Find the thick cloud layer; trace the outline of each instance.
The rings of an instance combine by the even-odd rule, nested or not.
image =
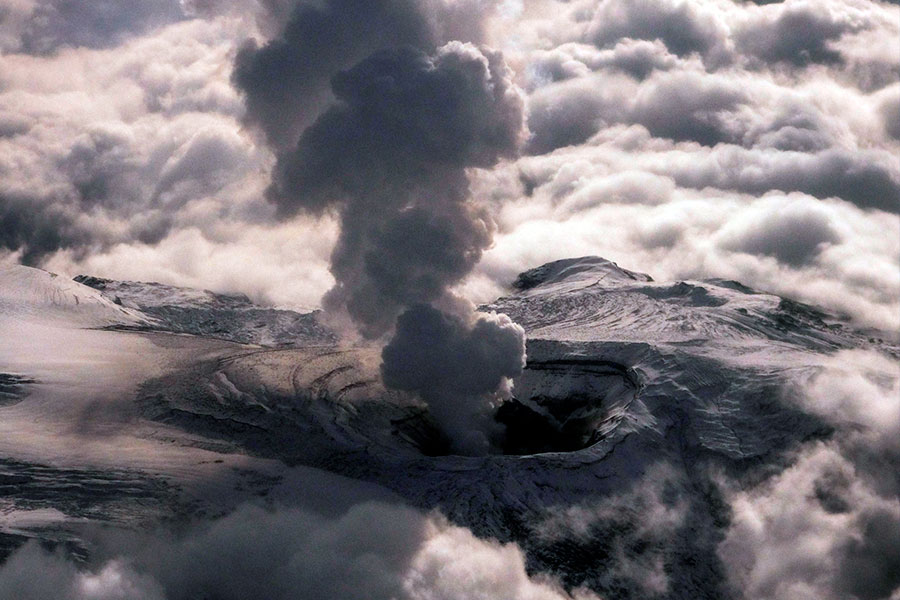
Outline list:
[[[796,599],[895,599],[900,591],[900,564],[896,550],[900,541],[900,481],[897,477],[900,462],[900,372],[894,359],[872,352],[845,351],[827,360],[812,377],[800,383],[803,407],[822,416],[838,429],[832,440],[806,446],[786,470],[750,490],[732,490],[733,519],[727,536],[720,547],[720,555],[729,569],[732,582],[748,598]]]
[[[314,306],[325,292],[328,307],[347,311],[367,337],[397,333],[384,352],[384,376],[390,385],[420,394],[459,451],[480,452],[493,433],[485,417],[522,364],[522,331],[500,316],[474,314],[456,295],[480,302],[501,295],[518,272],[550,260],[596,253],[660,279],[722,277],[847,313],[856,324],[896,332],[900,324],[900,29],[896,2],[865,0],[782,1],[685,0],[338,0],[66,1],[0,0],[0,260],[40,265],[72,276],[80,272],[246,293],[263,302]],[[733,515],[719,553],[737,595],[749,598],[878,598],[896,596],[897,482],[883,474],[897,472],[897,376],[880,356],[841,354],[803,385],[805,406],[833,425],[841,436],[800,450],[786,471],[727,491]],[[239,517],[181,539],[151,542],[152,552],[114,551],[86,573],[31,546],[0,570],[0,595],[48,597],[181,597],[182,590],[242,590],[247,581],[271,581],[275,598],[291,585],[353,597],[354,590],[328,588],[367,577],[400,597],[559,597],[525,577],[517,549],[487,544],[429,518],[368,507],[359,515],[396,519],[395,530],[361,551],[362,528],[296,512],[282,517],[246,510],[271,538],[253,540],[254,551],[272,561],[248,565],[235,540],[253,533]],[[638,594],[666,595],[665,546],[627,507],[658,491],[642,489],[600,506],[585,504],[567,522],[544,525],[604,531],[605,522],[635,529],[644,552],[632,552],[613,535],[617,564],[609,575]],[[287,575],[307,546],[320,540],[341,559],[320,569],[335,578]],[[690,532],[690,510],[675,502],[646,522]],[[208,564],[191,538],[221,544],[229,568]],[[210,568],[164,564],[153,552]],[[512,576],[500,582],[478,569],[489,568]],[[446,569],[447,556],[473,557]],[[388,543],[399,538],[411,543],[399,551]]]
[[[0,49],[18,51],[33,54],[45,54],[54,52],[63,47],[89,47],[94,48],[115,46],[127,38],[185,18],[183,8],[179,0],[42,0],[4,0],[0,5]]]
[[[96,555],[87,570],[29,543],[0,567],[0,597],[27,600],[185,600],[198,598],[296,600],[315,598],[333,598],[369,600],[461,600],[473,598],[515,598],[525,600],[573,600],[554,582],[531,579],[526,572],[522,552],[515,546],[477,539],[469,530],[452,526],[437,515],[426,515],[409,508],[373,502],[354,505],[347,512],[330,518],[298,507],[272,511],[249,505],[222,519],[174,535],[170,533],[147,534],[106,532],[97,539]],[[580,600],[597,597],[581,591],[575,595]]]

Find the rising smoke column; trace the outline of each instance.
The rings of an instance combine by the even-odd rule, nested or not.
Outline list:
[[[411,48],[380,51],[333,78],[332,91],[337,101],[303,132],[296,147],[279,155],[268,194],[284,217],[301,211],[316,214],[334,210],[341,220],[341,232],[330,263],[336,283],[323,300],[328,311],[347,313],[365,338],[378,339],[394,330],[394,336],[384,349],[382,371],[387,386],[418,392],[459,450],[473,452],[486,448],[485,434],[466,431],[487,420],[492,399],[508,387],[508,379],[518,374],[524,366],[524,331],[502,315],[476,316],[473,307],[449,291],[470,272],[492,241],[494,226],[488,213],[471,200],[466,168],[492,166],[503,158],[515,156],[525,136],[523,100],[500,53],[453,41],[430,54]]]

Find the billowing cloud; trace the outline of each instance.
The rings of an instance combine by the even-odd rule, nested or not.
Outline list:
[[[885,131],[887,135],[896,140],[900,140],[900,85],[895,85],[884,93],[879,108],[879,113],[882,118]]]
[[[77,19],[59,20],[72,9],[67,3],[3,2],[0,110],[0,205],[5,216],[0,243],[12,260],[51,265],[70,274],[92,269],[127,277],[128,264],[166,282],[249,292],[255,298],[282,301],[300,288],[303,305],[327,290],[332,278],[324,274],[334,227],[317,228],[315,219],[278,220],[261,192],[271,180],[278,196],[296,195],[297,141],[338,99],[330,81],[379,50],[412,47],[428,57],[450,39],[487,43],[502,51],[515,79],[527,92],[528,158],[466,175],[503,184],[472,188],[483,199],[429,220],[415,210],[404,219],[469,251],[470,258],[454,267],[445,261],[443,280],[485,294],[498,292],[518,270],[569,249],[583,255],[618,251],[617,261],[637,268],[688,260],[698,274],[742,276],[787,294],[808,294],[813,265],[819,264],[820,297],[867,323],[881,322],[894,309],[878,272],[893,250],[872,236],[891,237],[891,225],[900,187],[896,77],[900,35],[892,5],[877,2],[691,3],[669,0],[534,3],[433,0],[364,3],[267,1],[242,4],[228,0],[112,6],[92,1]],[[728,219],[715,205],[737,207],[774,192],[807,194],[829,203],[834,197],[861,207],[850,232],[838,227],[840,241],[810,220],[808,260],[791,258],[756,231],[737,252],[715,234],[706,245],[691,237],[710,230],[710,215]],[[186,255],[230,256],[233,263],[262,239],[287,239],[288,230],[313,241],[310,267],[295,281],[294,244],[264,250],[272,267],[233,277],[176,259],[179,243]],[[568,239],[549,242],[555,254],[536,249],[508,254],[511,226],[525,240],[528,218],[534,228],[545,222]],[[607,231],[592,219],[612,205],[628,205],[631,212],[605,215],[622,230],[598,236],[562,234],[577,222]],[[372,232],[371,240],[410,242],[390,257],[402,263],[413,242],[394,227]],[[488,250],[490,278],[463,283],[467,270]],[[569,188],[559,175],[548,203],[541,173],[555,174],[562,162],[569,164]],[[248,123],[261,128],[280,159],[273,175],[271,150],[254,138]],[[463,177],[428,187],[463,190]],[[300,207],[282,200],[284,215]],[[491,232],[500,213],[500,239]],[[767,259],[782,265],[768,275]],[[346,244],[347,255],[363,246]],[[492,235],[502,243],[489,250]]]
[[[843,352],[830,359],[811,378],[801,383],[798,402],[830,421],[838,429],[832,440],[808,446],[785,471],[751,489],[734,491],[731,499],[734,514],[732,524],[719,552],[728,567],[733,583],[749,598],[891,599],[900,592],[900,572],[895,548],[900,538],[900,507],[897,503],[900,483],[893,475],[900,464],[900,377],[895,361],[878,353],[856,350]]]
[[[624,38],[662,41],[671,52],[678,55],[697,53],[705,55],[718,50],[724,35],[721,24],[713,15],[691,3],[680,0],[642,0],[635,2],[616,0],[603,0],[598,5],[587,34],[588,39],[601,47],[607,47]]]
[[[747,215],[748,220],[742,223],[737,221],[729,225],[722,233],[722,245],[729,249],[748,253],[772,256],[785,263],[799,266],[814,260],[824,246],[840,242],[840,238],[827,213],[814,204],[801,202],[779,201],[774,198],[767,208],[759,207],[757,214]]]
[[[302,136],[296,149],[279,157],[268,194],[284,214],[304,210],[315,214],[333,206],[341,216],[342,232],[332,256],[332,270],[337,282],[325,301],[332,309],[345,309],[367,337],[376,337],[390,330],[402,307],[437,301],[469,272],[491,240],[492,224],[486,212],[470,202],[465,167],[486,166],[515,153],[522,136],[522,102],[498,53],[484,53],[470,45],[454,43],[441,48],[433,58],[411,49],[377,54],[334,79],[334,91],[340,102],[323,114]]]
[[[408,0],[332,0],[313,2],[304,0],[296,3],[280,34],[262,46],[251,40],[238,53],[233,77],[235,84],[245,93],[248,121],[262,128],[270,142],[277,147],[293,146],[305,127],[312,123],[331,98],[331,78],[380,50],[415,48],[429,54],[438,46],[453,40],[477,42],[482,40],[482,23],[492,3],[463,0],[459,2]]]
[[[116,46],[129,37],[142,34],[152,29],[178,21],[185,17],[179,0],[134,0],[120,1],[98,0],[4,0],[0,5],[0,22],[9,21],[10,31],[3,31],[4,26],[0,23],[0,49],[37,54],[47,54],[66,47],[83,47],[96,48]]]
[[[388,387],[416,392],[425,400],[433,417],[449,436],[456,450],[469,453],[484,453],[490,448],[493,429],[493,403],[484,399],[484,395],[501,394],[509,391],[512,379],[521,373],[525,365],[525,331],[504,315],[490,314],[477,316],[472,324],[426,305],[418,305],[403,313],[397,321],[396,333],[383,350],[381,371],[384,382]]]
[[[435,43],[427,23],[414,0],[396,2],[379,0],[374,2],[360,1],[343,2],[331,1],[323,3],[298,2],[280,36],[261,47],[251,41],[239,51],[233,76],[236,84],[246,95],[247,119],[262,127],[271,142],[277,145],[289,145],[295,142],[300,132],[313,121],[329,97],[331,77],[380,49],[409,46],[427,49]]]
[[[555,583],[529,578],[522,553],[515,545],[477,539],[469,530],[450,525],[438,515],[426,515],[406,507],[367,501],[331,518],[295,507],[271,511],[248,505],[223,518],[174,535],[165,531],[154,534],[110,532],[97,540],[97,554],[89,568],[79,568],[57,554],[50,554],[35,545],[26,545],[0,567],[0,595],[31,600],[122,600],[136,598],[151,600],[184,600],[200,597],[240,600],[253,596],[279,600],[321,598],[424,600],[500,597],[528,600],[573,600]],[[597,598],[586,592],[577,592],[575,597],[582,600]]]
[[[249,204],[248,192],[259,194],[264,183],[254,171],[266,163],[267,155],[239,130],[240,100],[223,73],[234,33],[218,23],[191,22],[174,24],[156,38],[131,40],[113,51],[63,47],[55,55],[35,57],[18,54],[2,55],[4,88],[0,95],[3,114],[17,116],[9,120],[8,135],[0,137],[0,211],[6,215],[0,227],[0,247],[19,252],[22,260],[34,265],[60,251],[70,251],[84,259],[120,243],[156,244],[191,218],[185,214],[203,203],[219,203],[219,218]]]
[[[786,2],[761,11],[740,27],[735,36],[739,50],[768,64],[786,62],[800,67],[813,63],[833,63],[841,60],[840,53],[831,47],[831,43],[846,33],[856,31],[864,24],[845,15],[834,15],[827,3]]]
[[[454,41],[438,49],[432,57],[413,49],[378,52],[332,80],[337,103],[321,115],[302,135],[296,149],[279,155],[268,195],[282,214],[337,212],[342,227],[332,256],[331,271],[337,283],[324,298],[327,309],[348,314],[365,338],[377,338],[397,327],[396,336],[384,350],[386,385],[419,392],[460,451],[486,450],[486,443],[472,444],[458,421],[482,411],[471,404],[473,398],[489,409],[487,397],[498,391],[503,381],[520,373],[524,362],[523,330],[503,321],[480,319],[469,329],[471,308],[456,299],[449,289],[468,275],[492,241],[493,223],[489,213],[471,200],[466,167],[489,167],[504,157],[514,157],[524,137],[523,103],[500,54]],[[461,364],[452,373],[470,373],[475,365],[488,365],[487,378],[469,386],[443,377],[422,381],[446,368],[448,361]],[[442,304],[447,314],[423,305]]]
[[[659,0],[299,0],[155,0],[143,2],[0,0],[0,260],[40,265],[72,276],[80,272],[246,293],[256,301],[313,308],[325,292],[328,308],[349,313],[364,335],[385,342],[383,375],[388,385],[420,395],[458,452],[483,453],[495,433],[489,413],[506,393],[524,358],[523,331],[501,315],[478,315],[462,298],[490,301],[521,271],[552,259],[598,254],[662,280],[719,277],[847,313],[854,324],[894,331],[900,326],[900,62],[897,2],[846,0],[763,2]],[[527,577],[520,549],[474,538],[468,531],[410,509],[365,504],[332,519],[292,508],[273,512],[252,508],[174,536],[168,533],[109,541],[85,569],[29,545],[0,568],[0,597],[179,598],[204,594],[238,597],[265,592],[271,597],[566,598],[556,585]],[[722,483],[730,514],[717,555],[732,585],[746,598],[897,598],[898,492],[898,462],[897,377],[891,358],[867,353],[838,353],[798,383],[800,407],[830,423],[837,434],[797,450],[785,469],[761,480]],[[601,535],[610,554],[609,568],[589,575],[643,597],[664,596],[671,588],[673,550],[659,531],[691,535],[693,511],[676,492],[688,483],[655,470],[654,479],[602,502],[585,502],[540,521],[535,536]]]

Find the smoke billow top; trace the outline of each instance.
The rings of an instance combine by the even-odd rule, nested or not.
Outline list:
[[[490,215],[472,199],[466,169],[491,166],[517,154],[525,136],[523,100],[500,53],[453,40],[430,53],[410,46],[378,51],[332,78],[333,103],[303,130],[295,147],[280,151],[267,195],[283,214],[336,212],[342,229],[331,259],[331,270],[336,282],[323,301],[330,312],[348,315],[365,339],[380,339],[394,332],[383,351],[382,376],[387,387],[418,392],[459,452],[486,451],[492,401],[509,389],[509,379],[521,372],[525,357],[524,330],[502,315],[477,315],[472,305],[454,296],[450,289],[466,277],[492,242],[494,226]]]

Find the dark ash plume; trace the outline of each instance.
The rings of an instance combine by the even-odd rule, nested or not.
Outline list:
[[[245,94],[248,121],[262,129],[271,145],[277,148],[287,148],[295,144],[301,132],[312,123],[331,98],[331,80],[334,75],[353,66],[378,51],[409,46],[428,53],[450,40],[481,42],[484,14],[495,4],[495,0],[299,0],[295,5],[281,33],[261,47],[251,40],[240,50],[235,61],[233,81]],[[286,10],[281,2],[265,3],[276,22]]]
[[[268,194],[282,215],[335,211],[342,221],[341,234],[332,256],[332,271],[337,283],[324,299],[327,309],[348,314],[364,337],[374,340],[390,332],[403,311],[411,308],[398,322],[398,337],[384,350],[386,384],[419,392],[448,429],[459,429],[438,415],[459,411],[474,414],[471,406],[436,407],[450,395],[474,397],[496,393],[505,379],[521,371],[524,354],[523,330],[500,318],[473,319],[472,310],[448,291],[468,274],[491,243],[494,226],[488,213],[471,201],[466,168],[492,166],[504,157],[515,157],[525,136],[523,101],[499,53],[453,41],[429,55],[412,48],[380,52],[334,77],[332,89],[338,101],[305,130],[293,151],[280,153]],[[454,373],[480,369],[500,373],[459,389],[439,373],[452,353]],[[433,375],[412,382],[403,371],[422,370]],[[452,316],[426,305],[455,306]],[[414,344],[418,347],[417,363],[409,362]],[[435,359],[428,369],[420,362]]]
[[[426,401],[434,418],[451,437],[457,450],[470,453],[482,453],[489,449],[494,399],[501,400],[504,393],[509,392],[509,381],[523,371],[525,355],[525,338],[523,329],[505,315],[493,313],[479,316],[473,324],[425,305],[418,305],[403,313],[397,321],[395,336],[383,350],[381,371],[384,382],[388,387],[416,392]],[[485,396],[494,392],[495,398]]]
[[[300,131],[314,119],[318,111],[328,100],[330,78],[337,72],[350,67],[379,49],[406,45],[423,48],[432,46],[434,41],[425,21],[414,0],[332,0],[321,3],[299,2],[280,36],[259,48],[252,40],[240,50],[236,59],[233,77],[235,84],[246,94],[247,120],[263,129],[270,143],[278,148],[295,142]]]
[[[466,167],[486,167],[515,154],[523,136],[523,103],[499,54],[452,42],[430,57],[414,49],[380,52],[335,78],[333,89],[339,101],[304,132],[295,151],[280,155],[268,194],[283,214],[338,210],[343,228],[332,258],[332,270],[337,282],[325,300],[329,309],[345,309],[367,338],[376,338],[388,332],[404,307],[438,301],[472,269],[491,242],[493,226],[487,213],[470,202]]]

